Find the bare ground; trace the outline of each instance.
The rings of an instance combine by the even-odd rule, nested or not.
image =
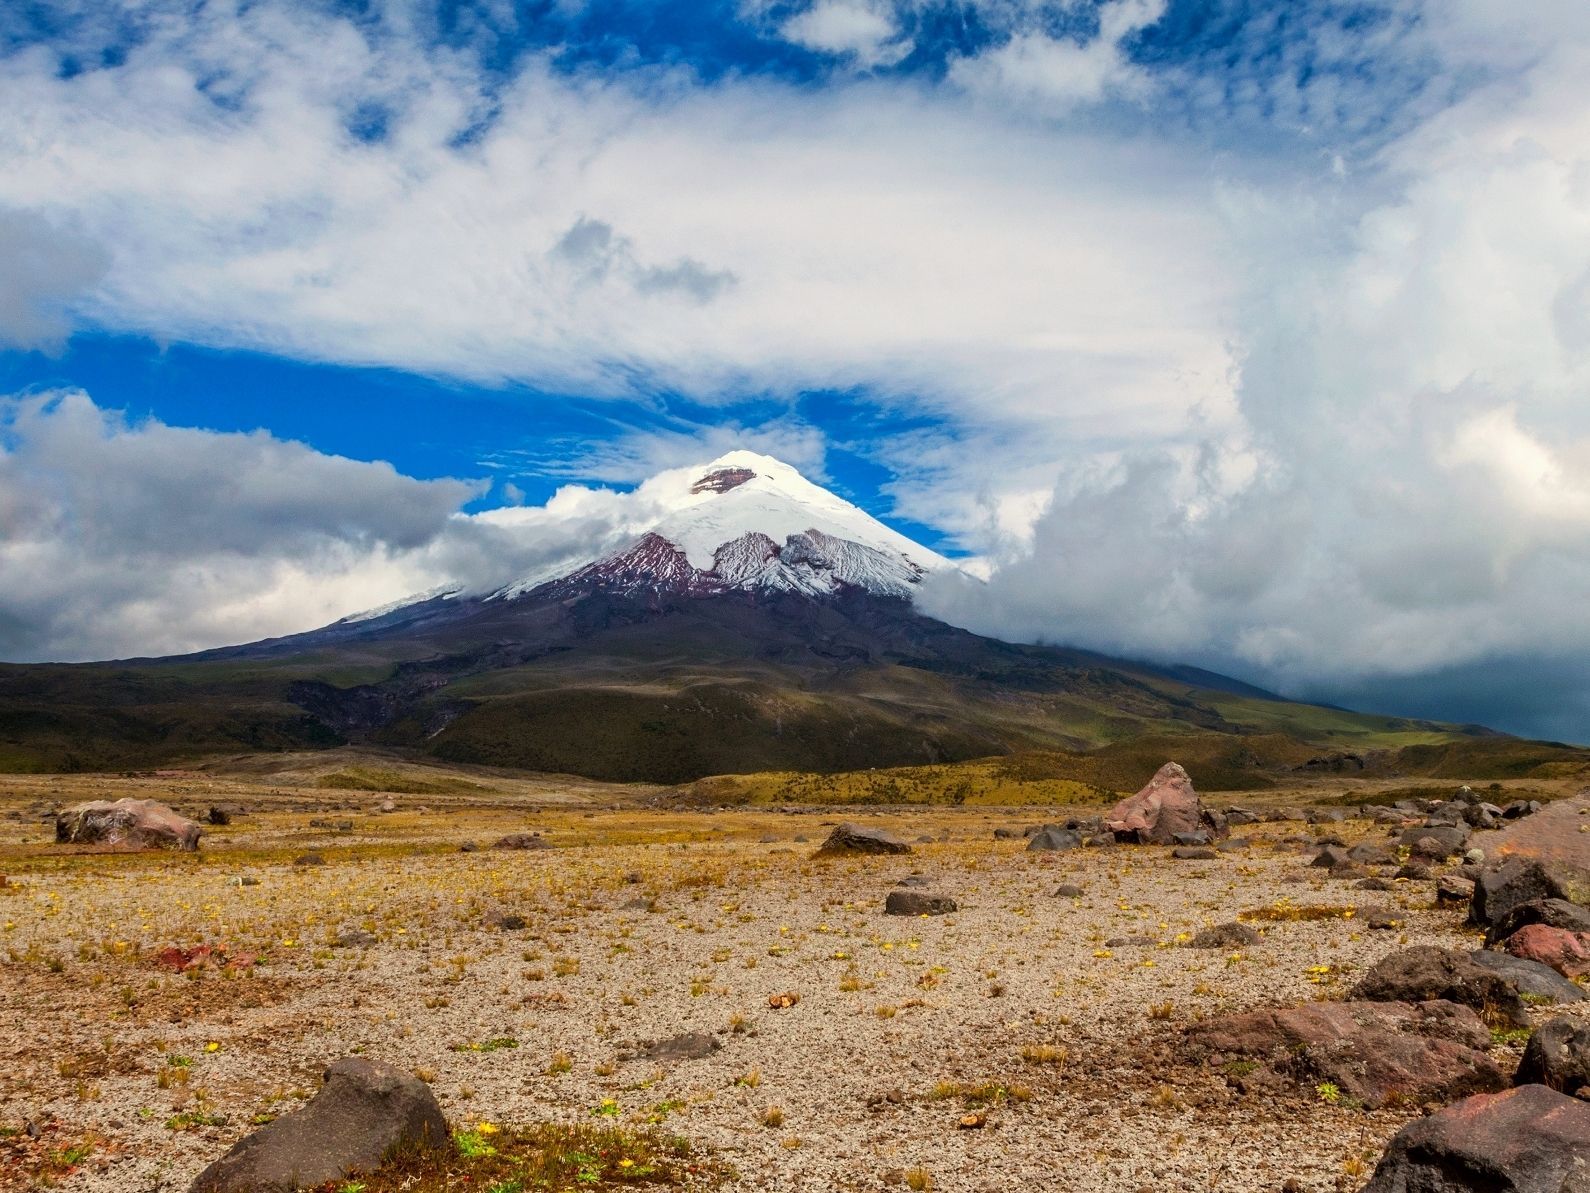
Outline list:
[[[1213,862],[1172,861],[1166,849],[1121,847],[1035,855],[991,829],[1064,813],[916,808],[889,812],[673,812],[642,807],[633,793],[582,782],[473,776],[494,789],[478,798],[398,794],[396,813],[375,813],[382,795],[302,787],[324,770],[165,774],[137,778],[5,777],[0,786],[0,1078],[0,1188],[149,1193],[180,1189],[255,1122],[302,1104],[329,1060],[358,1051],[424,1075],[455,1124],[585,1121],[610,1098],[624,1122],[657,1123],[719,1153],[742,1189],[841,1190],[902,1187],[907,1169],[939,1190],[1275,1190],[1291,1178],[1304,1190],[1358,1189],[1385,1140],[1419,1108],[1366,1113],[1302,1089],[1283,1097],[1238,1094],[1222,1074],[1185,1064],[1176,1041],[1188,1022],[1227,1011],[1341,995],[1358,971],[1403,944],[1474,945],[1457,912],[1434,908],[1429,882],[1373,893],[1307,868],[1306,826],[1279,822],[1236,830],[1253,841]],[[45,814],[53,804],[126,793],[164,799],[192,812],[215,800],[240,803],[254,813],[208,831],[199,856],[105,853],[54,846]],[[840,814],[935,838],[907,857],[814,861],[812,851]],[[1237,954],[1181,948],[1187,934],[1248,912],[1293,906],[1338,908],[1329,918],[1260,920],[1264,941]],[[884,917],[883,896],[899,879],[919,872],[962,904],[959,913],[929,920]],[[663,1064],[643,1058],[644,1044],[690,1030],[713,1033],[723,1046],[707,1058]],[[205,944],[257,964],[173,972],[156,959],[161,949]],[[458,850],[515,831],[540,831],[557,847],[542,851]],[[1393,907],[1401,926],[1372,932],[1348,908]],[[492,908],[523,916],[522,930],[486,927]],[[1335,828],[1350,840],[1383,833],[1358,820]],[[338,934],[358,930],[375,942],[338,946]],[[1054,897],[1062,881],[1086,888],[1080,899]],[[351,830],[310,828],[309,820],[353,821]],[[769,999],[788,992],[800,1001],[776,1010]],[[325,866],[292,864],[312,848]]]

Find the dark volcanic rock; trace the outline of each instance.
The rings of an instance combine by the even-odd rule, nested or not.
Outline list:
[[[887,893],[885,908],[886,914],[901,916],[934,915],[950,914],[958,910],[958,904],[950,897],[917,890],[897,890]]]
[[[1517,1024],[1527,1024],[1526,1008],[1515,985],[1501,974],[1481,966],[1470,953],[1427,946],[1414,946],[1381,958],[1353,988],[1349,997],[1360,1000],[1417,1002],[1443,1000],[1498,1014]]]
[[[648,1045],[640,1051],[643,1058],[661,1063],[673,1063],[682,1061],[704,1059],[719,1051],[722,1045],[714,1036],[701,1032],[687,1032]]]
[[[1590,910],[1563,899],[1554,898],[1534,901],[1516,906],[1492,925],[1487,934],[1487,943],[1494,944],[1509,937],[1522,928],[1532,924],[1541,924],[1578,933],[1590,933]]]
[[[911,852],[911,846],[898,836],[886,830],[849,823],[842,823],[835,828],[817,851],[818,857],[845,854],[903,854]]]
[[[1105,818],[1104,828],[1120,840],[1148,844],[1175,844],[1177,834],[1206,833],[1211,840],[1227,836],[1224,818],[1204,808],[1186,771],[1178,764],[1171,762],[1165,764],[1138,793],[1120,802]]]
[[[1590,1091],[1590,1025],[1565,1018],[1558,1018],[1549,1021],[1536,1030],[1528,1041],[1514,1078],[1514,1085],[1540,1084],[1569,1095],[1583,1096]]]
[[[1407,1125],[1393,1137],[1364,1193],[1587,1193],[1590,1189],[1590,1106],[1540,1085],[1527,1085],[1500,1093],[1477,1095]]]
[[[1533,858],[1513,858],[1498,867],[1480,874],[1476,881],[1469,917],[1471,923],[1489,928],[1498,923],[1521,905],[1548,899],[1565,897],[1565,891],[1540,861]]]
[[[1443,1002],[1428,1002],[1418,1005],[1374,1002],[1320,1003],[1285,1009],[1269,1009],[1228,1016],[1190,1029],[1189,1044],[1218,1058],[1250,1056],[1267,1063],[1275,1073],[1306,1082],[1328,1081],[1372,1110],[1386,1105],[1446,1099],[1505,1088],[1508,1079],[1483,1052],[1490,1042],[1489,1031],[1470,1008]]]
[[[1063,829],[1046,827],[1031,837],[1027,846],[1027,851],[1061,851],[1081,847],[1082,839],[1079,834]]]
[[[1244,924],[1233,922],[1203,929],[1193,936],[1186,947],[1202,949],[1221,949],[1246,947],[1259,943],[1262,939],[1257,931]]]
[[[448,1126],[428,1085],[392,1065],[353,1056],[336,1062],[326,1070],[324,1086],[308,1104],[246,1136],[194,1180],[189,1193],[286,1193],[327,1183],[378,1167],[386,1155],[396,1147],[440,1147],[449,1141]]]
[[[97,801],[80,804],[59,813],[55,819],[56,843],[114,845],[142,849],[156,848],[183,851],[197,851],[202,832],[201,826],[155,801],[125,798],[114,801]]]

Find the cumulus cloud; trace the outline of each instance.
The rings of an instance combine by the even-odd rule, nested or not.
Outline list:
[[[1234,326],[1236,416],[1219,434],[1095,455],[1060,477],[1027,540],[994,541],[991,586],[973,602],[947,591],[939,611],[993,632],[1074,640],[1111,649],[1235,668],[1286,690],[1367,702],[1475,712],[1475,677],[1493,676],[1488,719],[1565,734],[1566,717],[1545,718],[1506,695],[1545,658],[1590,660],[1590,625],[1577,611],[1590,587],[1590,410],[1590,352],[1579,334],[1577,299],[1590,265],[1590,114],[1573,83],[1590,65],[1590,29],[1573,17],[1527,48],[1499,30],[1504,56],[1528,65],[1496,77],[1376,152],[1375,177],[1353,192],[1237,189],[1227,197],[1249,231],[1232,262],[1248,283]],[[1493,15],[1487,4],[1456,5],[1438,28],[1456,56],[1479,55]],[[1583,710],[1584,688],[1556,689],[1562,708]]]
[[[73,659],[176,652],[300,630],[424,586],[433,574],[423,555],[445,533],[458,506],[475,493],[475,486],[455,481],[416,481],[387,466],[333,457],[264,434],[223,434],[126,420],[97,406],[81,391],[0,399],[0,656],[9,660]]]
[[[99,281],[109,267],[109,254],[92,240],[58,227],[37,213],[0,207],[0,348],[49,348],[63,341],[71,328],[68,307],[78,296]]]
[[[785,39],[810,49],[830,54],[853,57],[861,66],[871,66],[899,60],[909,49],[909,44],[903,40],[891,5],[858,3],[851,0],[821,0],[786,20],[778,29]]]
[[[1035,103],[1051,114],[1109,97],[1140,97],[1149,93],[1149,73],[1130,59],[1122,44],[1128,37],[1157,22],[1164,13],[1165,0],[1111,0],[1099,8],[1097,33],[1082,39],[1054,35],[1040,30],[1020,31],[994,47],[957,59],[950,68],[951,81],[971,91],[1025,103]]]
[[[684,71],[637,70],[600,76],[559,70],[549,55],[529,55],[513,78],[490,83],[461,53],[308,9],[268,4],[156,20],[114,66],[67,75],[53,52],[36,46],[0,59],[0,200],[73,220],[113,254],[107,274],[80,305],[94,323],[171,338],[624,398],[668,389],[706,400],[864,385],[960,414],[995,406],[1085,428],[1111,415],[1127,427],[1175,428],[1190,402],[1218,403],[1229,363],[1220,317],[1230,290],[1219,268],[1222,222],[1198,151],[1153,138],[1125,143],[1094,129],[1040,129],[968,106],[957,91],[849,80],[810,90],[743,75],[702,86]],[[360,113],[380,109],[379,137]]]

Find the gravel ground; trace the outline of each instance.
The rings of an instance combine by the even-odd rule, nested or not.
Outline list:
[[[330,1060],[357,1051],[422,1073],[455,1123],[585,1120],[604,1099],[616,1099],[626,1123],[654,1122],[721,1153],[748,1191],[904,1188],[904,1169],[923,1169],[938,1190],[1277,1190],[1289,1178],[1306,1190],[1358,1189],[1386,1138],[1417,1110],[1370,1113],[1325,1103],[1310,1089],[1285,1098],[1245,1096],[1180,1059],[1179,1033],[1198,1017],[1340,995],[1361,969],[1403,944],[1473,945],[1458,913],[1433,907],[1430,882],[1376,894],[1308,868],[1307,825],[1269,824],[1237,830],[1253,840],[1211,862],[1172,860],[1163,848],[1121,847],[1035,855],[991,832],[1035,814],[912,809],[857,818],[938,839],[909,856],[815,861],[810,854],[838,815],[454,807],[377,816],[360,809],[351,832],[310,830],[311,809],[265,811],[210,834],[198,858],[66,851],[44,841],[37,787],[1,796],[0,867],[12,875],[0,898],[0,1118],[14,1150],[0,1189],[30,1189],[42,1174],[74,1193],[180,1191],[257,1118],[298,1106]],[[881,914],[887,890],[914,873],[961,903],[951,916],[904,919]],[[1269,908],[1262,942],[1237,954],[1180,947],[1187,933]],[[161,948],[203,943],[260,959],[250,970],[173,974],[154,959]],[[712,1056],[660,1065],[639,1055],[643,1045],[687,1031],[711,1032],[723,1046]],[[1296,907],[1393,907],[1401,926],[1370,932],[1356,915],[1294,920]],[[457,844],[523,829],[546,833],[551,850],[459,852]],[[481,917],[494,908],[524,917],[522,930],[488,929]],[[1356,821],[1331,828],[1352,840],[1385,833]],[[357,928],[376,943],[337,947],[335,937]],[[327,864],[295,867],[292,857],[313,847]],[[28,1147],[15,1132],[30,1121],[44,1134]],[[962,1116],[980,1108],[987,1125],[963,1130]],[[1085,887],[1082,898],[1055,897],[1060,882]],[[768,1003],[782,992],[800,995],[787,1010]]]

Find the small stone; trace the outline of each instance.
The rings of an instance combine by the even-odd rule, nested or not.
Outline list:
[[[916,890],[897,889],[889,892],[886,898],[885,914],[897,916],[941,915],[953,913],[959,909],[956,901],[950,897]]]

